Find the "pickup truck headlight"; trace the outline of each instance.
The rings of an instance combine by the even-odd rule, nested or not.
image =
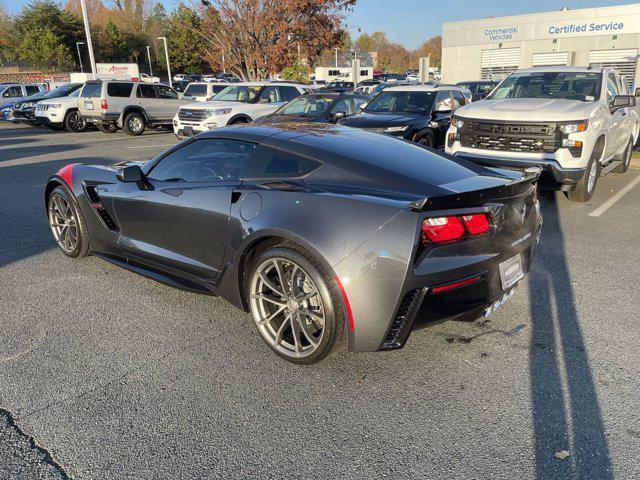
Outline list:
[[[403,132],[405,131],[410,127],[407,125],[403,126],[395,126],[387,127],[385,131],[388,132]]]
[[[588,122],[586,120],[584,121],[560,124],[559,127],[562,133],[566,135],[574,133],[582,132],[586,131],[588,126]]]
[[[208,109],[207,108],[206,113],[208,117],[221,115],[225,115],[231,113],[232,109],[230,108],[223,108],[221,109]]]

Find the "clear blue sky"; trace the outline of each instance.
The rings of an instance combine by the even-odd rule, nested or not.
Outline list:
[[[430,37],[441,33],[441,26],[443,22],[482,18],[490,16],[503,16],[559,10],[563,5],[573,9],[635,3],[639,0],[565,0],[482,0],[358,0],[356,7],[347,19],[347,24],[353,38],[358,35],[358,28],[368,33],[378,30],[385,31],[391,41],[403,44],[408,48],[414,48]],[[4,6],[9,13],[16,13],[29,0],[0,0],[0,5]],[[161,0],[169,9],[179,0]],[[110,0],[103,0],[108,5]]]

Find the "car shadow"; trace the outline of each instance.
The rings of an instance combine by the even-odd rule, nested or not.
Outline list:
[[[44,205],[44,190],[48,178],[63,166],[71,162],[68,159],[0,168],[0,217],[4,219],[4,224],[0,232],[0,268],[7,265],[57,247],[50,233]],[[72,163],[86,163],[105,164],[113,163],[114,159],[107,157],[91,157],[74,158]],[[4,156],[4,151],[0,150],[0,167]]]
[[[0,150],[0,167],[6,162],[20,158],[32,157],[37,155],[59,153],[83,148],[83,146],[79,144],[63,144],[59,145],[23,146],[11,148],[4,148]]]
[[[565,244],[556,201],[564,201],[559,194],[557,198],[545,197],[543,204],[544,225],[543,235],[535,261],[529,274],[530,311],[532,319],[532,333],[529,349],[535,460],[535,478],[540,480],[554,478],[590,478],[604,480],[613,478],[611,459],[600,407],[576,307],[571,277],[565,254]]]

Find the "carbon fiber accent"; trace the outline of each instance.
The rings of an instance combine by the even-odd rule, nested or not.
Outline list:
[[[382,350],[389,350],[401,348],[405,343],[412,329],[416,314],[425,297],[426,289],[416,289],[405,294],[398,308],[396,315],[386,336],[380,348]]]

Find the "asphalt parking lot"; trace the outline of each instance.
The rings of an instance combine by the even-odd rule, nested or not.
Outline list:
[[[280,360],[262,343],[249,316],[217,298],[178,291],[91,257],[75,262],[58,251],[50,235],[44,213],[43,190],[47,177],[71,161],[100,163],[149,158],[177,141],[171,132],[151,131],[140,137],[94,132],[76,134],[5,125],[0,126],[0,343],[0,478],[355,478],[630,479],[640,477],[640,358],[639,307],[640,169],[601,178],[594,198],[586,204],[570,203],[561,195],[543,197],[544,231],[531,272],[512,299],[487,320],[468,324],[446,323],[414,333],[404,350],[382,353],[336,355],[313,367],[298,367]]]

